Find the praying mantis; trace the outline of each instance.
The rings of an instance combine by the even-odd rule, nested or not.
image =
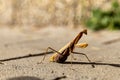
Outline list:
[[[75,47],[81,48],[85,48],[89,45],[87,43],[83,43],[77,44],[79,40],[80,40],[83,35],[83,34],[87,35],[87,29],[85,29],[79,33],[75,38],[63,47],[58,51],[50,47],[47,48],[46,53],[47,53],[49,49],[53,51],[54,53],[50,58],[50,62],[64,63],[67,59],[70,54],[73,58],[72,54],[76,54],[74,53],[80,54],[85,56],[90,63],[91,63],[91,60],[89,59],[87,55],[83,53],[76,52],[72,51],[76,48]],[[42,64],[42,62],[45,58],[45,55],[47,54],[45,54],[41,62]],[[96,67],[92,64],[91,64],[93,68],[94,67]]]

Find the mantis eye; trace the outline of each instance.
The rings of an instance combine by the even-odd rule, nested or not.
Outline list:
[[[82,43],[74,45],[79,48],[85,48],[89,45],[86,43]]]

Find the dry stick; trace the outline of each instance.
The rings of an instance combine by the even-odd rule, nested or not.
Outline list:
[[[0,60],[0,62],[2,62],[14,60],[26,58],[32,57],[41,56],[45,54],[45,52],[41,53],[33,54],[30,54],[23,56],[16,57],[5,59]],[[51,52],[47,52],[47,54],[49,54],[53,53],[52,50]]]

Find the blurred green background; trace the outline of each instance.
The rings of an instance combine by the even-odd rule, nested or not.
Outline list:
[[[28,28],[33,27],[46,27],[49,25],[57,26],[72,27],[74,28],[82,26],[87,27],[93,30],[99,30],[103,29],[116,30],[120,29],[120,4],[119,6],[120,0],[0,0],[0,24],[2,28],[2,26],[17,27],[24,27]]]

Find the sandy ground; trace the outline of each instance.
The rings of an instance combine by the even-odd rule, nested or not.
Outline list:
[[[0,80],[120,80],[120,39],[119,41],[120,35],[120,31],[116,31],[112,32],[108,31],[102,31],[95,33],[92,32],[88,30],[88,35],[83,37],[80,42],[86,42],[90,45],[88,47],[84,49],[80,49],[76,48],[75,51],[81,52],[87,54],[90,59],[94,62],[95,68],[92,68],[91,65],[84,56],[78,54],[74,54],[75,58],[77,58],[76,60],[72,60],[73,62],[71,67],[71,60],[69,57],[67,60],[64,64],[55,63],[49,62],[49,57],[53,54],[47,54],[45,61],[41,64],[39,64],[39,63],[43,57],[46,48],[50,46],[51,47],[57,50],[58,50],[68,42],[72,40],[82,29],[74,29],[76,30],[66,28],[58,27],[59,28],[47,27],[49,28],[45,28],[38,30],[26,30],[14,28],[14,29],[5,28],[1,28],[0,31],[0,61],[4,61],[0,64]],[[104,42],[108,41],[116,39],[111,43],[105,44]],[[32,55],[36,54],[38,56],[26,56],[30,54],[32,54]]]

